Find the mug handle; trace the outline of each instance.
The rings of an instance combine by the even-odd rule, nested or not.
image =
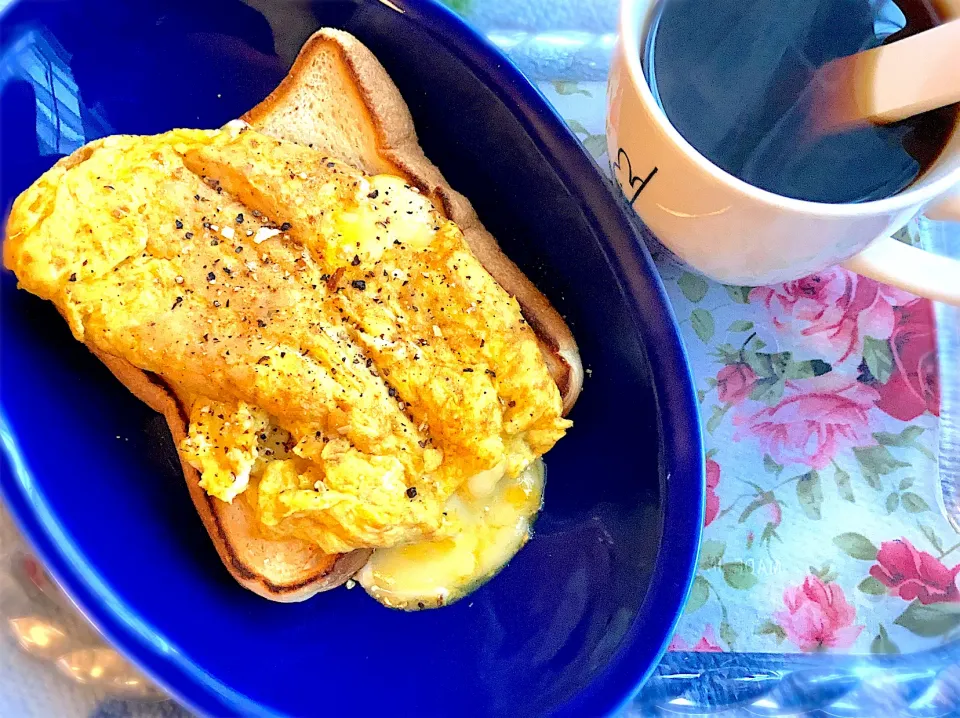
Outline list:
[[[856,273],[900,288],[922,297],[954,305],[960,306],[960,260],[935,254],[903,243],[891,237],[886,237],[875,241],[855,256],[843,263],[844,267]],[[960,221],[960,190],[956,190],[925,211],[925,216],[934,220]]]

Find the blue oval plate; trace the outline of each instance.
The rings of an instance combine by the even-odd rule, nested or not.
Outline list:
[[[37,1],[15,3],[0,18],[0,153],[3,208],[57,158],[108,133],[153,133],[176,127],[216,127],[253,106],[277,84],[302,41],[319,25],[342,27],[358,36],[381,59],[410,105],[424,149],[475,208],[505,249],[568,318],[591,374],[572,416],[576,426],[548,457],[549,487],[534,539],[501,574],[469,598],[442,610],[410,614],[388,611],[358,590],[337,590],[296,605],[272,604],[238,587],[223,568],[191,504],[163,421],[135,399],[73,338],[51,305],[17,290],[11,273],[3,271],[0,299],[0,430],[7,458],[0,484],[18,523],[67,592],[112,641],[177,698],[202,713],[258,715],[481,715],[600,714],[615,710],[632,695],[658,661],[684,602],[696,560],[703,500],[702,448],[690,376],[673,317],[650,258],[596,166],[546,102],[506,59],[447,10],[427,0],[251,3],[268,9],[266,16],[237,0]]]

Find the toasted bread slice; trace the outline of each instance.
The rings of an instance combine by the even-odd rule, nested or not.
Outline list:
[[[369,557],[370,550],[361,550],[339,555],[326,554],[314,545],[297,539],[276,540],[261,537],[255,523],[256,518],[248,503],[240,497],[229,504],[208,495],[200,486],[200,476],[197,470],[181,459],[181,465],[191,498],[225,566],[240,584],[263,597],[280,602],[297,602],[340,585],[360,569]],[[91,346],[91,350],[134,395],[166,419],[174,441],[178,447],[187,434],[187,412],[173,391],[154,375],[146,373],[124,359],[105,353]]]
[[[536,287],[500,249],[495,239],[482,225],[469,201],[450,187],[438,169],[425,156],[418,143],[412,117],[397,88],[372,52],[347,32],[322,28],[307,40],[287,76],[270,96],[240,118],[262,133],[311,147],[372,174],[387,173],[400,176],[431,199],[438,210],[460,226],[470,247],[483,266],[505,290],[519,300],[524,316],[536,333],[549,368],[561,392],[565,415],[572,407],[582,387],[583,370],[575,340],[563,319]]]
[[[468,200],[450,188],[436,167],[427,160],[419,146],[409,111],[392,81],[371,52],[348,33],[323,28],[305,43],[288,76],[272,94],[241,119],[263,133],[310,147],[371,173],[389,173],[401,176],[431,199],[441,212],[460,226],[473,252],[498,283],[519,300],[524,316],[536,333],[549,368],[563,395],[565,414],[574,403],[581,388],[583,373],[576,344],[564,321],[526,276],[502,253],[493,237],[483,228]],[[260,535],[252,508],[241,497],[229,504],[210,496],[199,486],[200,474],[185,461],[180,461],[190,495],[226,568],[241,585],[268,599],[283,602],[299,601],[341,584],[362,567],[371,552],[362,550],[340,555],[326,555],[314,545],[297,539],[274,540]],[[157,377],[93,346],[89,347],[133,394],[165,417],[177,446],[186,437],[188,427],[186,402]]]

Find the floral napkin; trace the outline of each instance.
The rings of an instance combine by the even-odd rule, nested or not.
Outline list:
[[[670,647],[679,650],[728,651],[824,651],[890,653],[918,651],[957,638],[960,622],[960,539],[937,506],[939,385],[932,304],[837,267],[793,282],[758,288],[721,285],[687,269],[654,244],[655,258],[680,324],[693,369],[707,447],[706,520],[699,567],[682,621]],[[604,83],[550,82],[539,86],[602,167],[608,168],[604,130]],[[917,224],[901,233],[905,241],[917,242]]]

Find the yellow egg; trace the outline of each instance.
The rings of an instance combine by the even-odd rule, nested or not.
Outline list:
[[[174,131],[151,137],[115,137],[98,140],[59,162],[16,200],[9,222],[3,257],[25,289],[55,302],[79,340],[161,378],[190,411],[188,436],[179,447],[185,461],[200,471],[200,486],[218,501],[243,500],[255,510],[264,534],[309,541],[328,553],[376,549],[363,581],[374,595],[398,606],[449,602],[496,571],[523,544],[540,503],[542,480],[529,465],[563,436],[571,423],[562,417],[562,399],[518,302],[499,285],[472,252],[463,232],[418,191],[396,176],[371,176],[301,145],[235,129],[223,131]]]

